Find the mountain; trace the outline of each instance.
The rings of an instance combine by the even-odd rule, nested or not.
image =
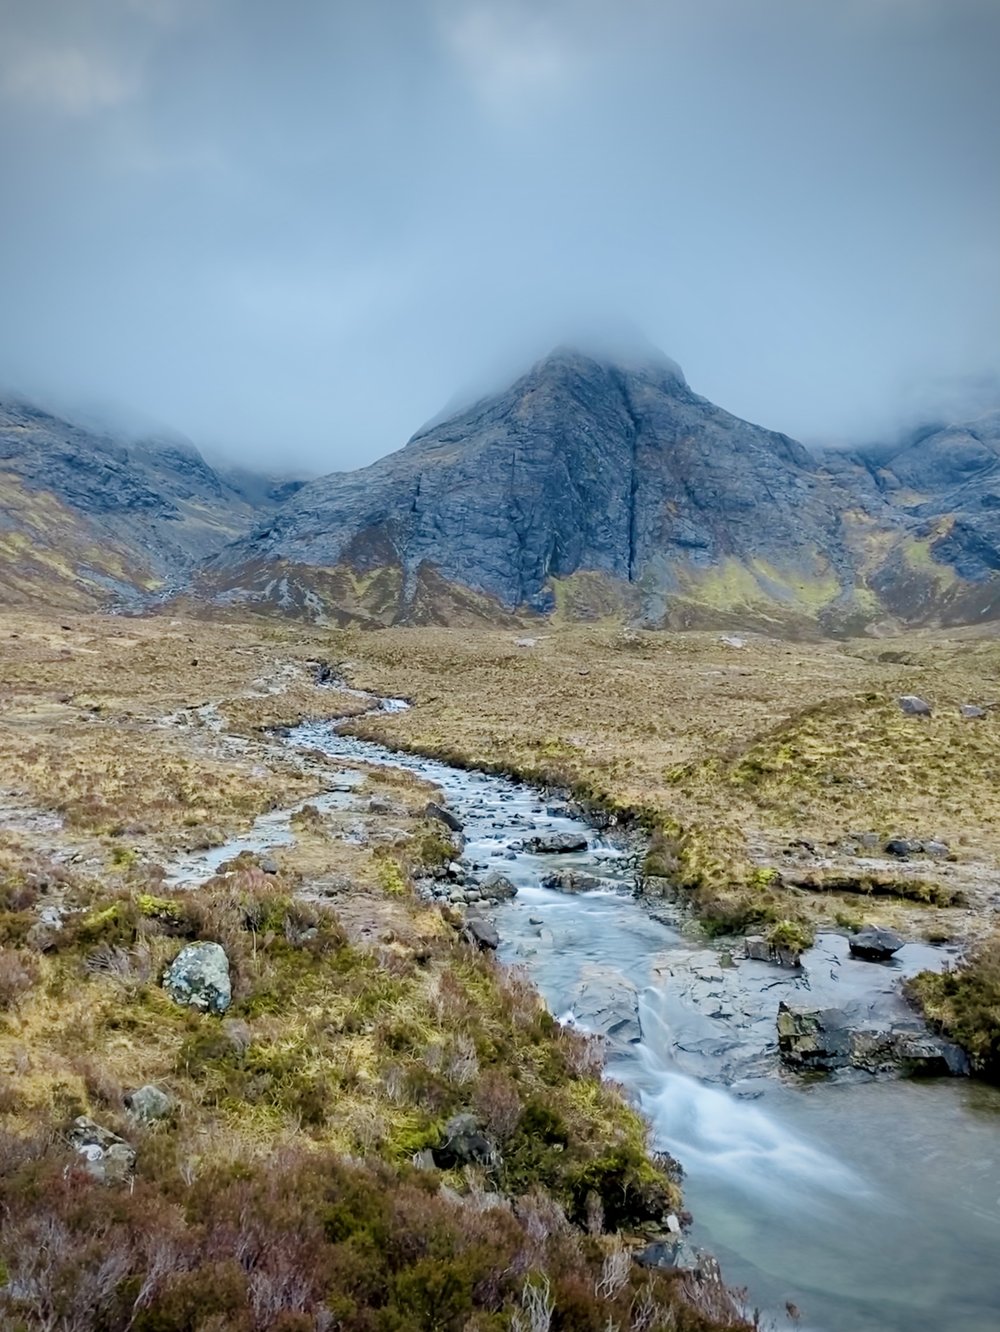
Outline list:
[[[846,487],[875,505],[880,498],[889,504],[902,531],[870,581],[884,608],[904,619],[956,625],[1000,617],[1000,410],[960,424],[928,426],[893,444],[877,444],[850,454],[825,456],[824,463]]]
[[[91,608],[111,601],[133,604],[152,593],[182,584],[195,564],[254,526],[284,496],[277,481],[221,476],[188,441],[153,439],[126,444],[77,426],[25,403],[0,401],[0,601],[17,604],[51,603],[74,608]],[[269,499],[268,489],[280,492]]]
[[[362,469],[303,483],[210,465],[188,441],[162,438],[122,443],[20,403],[0,403],[0,601],[84,607],[168,602],[176,596],[342,624],[525,622],[545,616],[573,619],[617,615],[650,626],[721,626],[842,634],[897,624],[960,624],[1000,618],[1000,411],[958,425],[930,425],[894,443],[816,455],[784,435],[741,420],[692,391],[678,365],[655,352],[615,358],[562,349],[545,358],[505,390],[433,420],[398,451]]]
[[[865,581],[870,531],[892,532],[897,522],[892,504],[873,483],[860,495],[792,438],[740,420],[692,391],[677,364],[661,356],[618,362],[560,349],[507,389],[417,433],[403,449],[359,471],[333,474],[308,483],[257,529],[207,562],[198,581],[202,591],[217,598],[334,619],[371,622],[440,622],[561,610],[584,615],[624,608],[648,624],[744,621],[748,613],[770,620],[800,619],[844,628],[875,609]]]

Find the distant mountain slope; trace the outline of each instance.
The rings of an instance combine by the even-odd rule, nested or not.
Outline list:
[[[903,532],[900,539],[890,547],[871,584],[886,609],[908,620],[932,620],[947,624],[975,623],[985,618],[1000,618],[1000,411],[994,411],[967,422],[918,430],[897,444],[875,445],[851,454],[826,456],[823,463],[838,476],[842,485],[874,502],[877,496],[890,504]]]
[[[29,405],[0,402],[0,601],[20,603],[48,602],[84,608],[114,599],[129,601],[182,581],[195,563],[246,531],[276,503],[221,476],[187,442],[151,440],[127,445],[78,427]]]
[[[217,598],[374,622],[451,620],[457,615],[540,614],[565,607],[586,615],[624,606],[651,624],[757,614],[776,619],[825,619],[843,625],[873,610],[864,583],[869,529],[893,530],[893,508],[874,485],[858,497],[792,439],[736,418],[691,391],[677,365],[662,356],[630,365],[560,350],[538,364],[510,388],[418,433],[403,449],[357,472],[333,474],[308,484],[263,525],[206,564],[199,585]]]

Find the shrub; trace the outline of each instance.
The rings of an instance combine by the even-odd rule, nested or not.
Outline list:
[[[906,992],[921,1008],[930,1022],[937,1030],[963,1047],[967,1051],[975,1071],[1000,1082],[1000,931],[980,944],[959,968],[941,973],[923,972],[907,982]]]
[[[23,995],[32,988],[38,978],[38,963],[30,954],[23,951],[0,947],[0,1011],[16,1007]]]

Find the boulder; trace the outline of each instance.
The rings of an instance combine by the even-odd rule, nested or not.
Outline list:
[[[897,703],[903,714],[914,716],[929,716],[933,713],[931,705],[917,695],[904,695],[897,698]]]
[[[164,974],[163,986],[177,1003],[215,1014],[225,1013],[231,1002],[231,983],[228,957],[220,944],[212,942],[195,942],[184,947]]]
[[[848,942],[850,952],[852,956],[871,961],[884,961],[892,957],[904,944],[904,940],[892,931],[881,927],[867,926],[851,937]]]
[[[985,709],[976,705],[968,704],[962,704],[959,710],[962,717],[966,719],[981,719],[985,717],[986,713]]]
[[[497,871],[493,871],[480,883],[480,892],[485,899],[492,901],[508,900],[517,895],[518,889],[507,877]]]
[[[462,832],[463,824],[460,818],[447,808],[434,802],[428,802],[424,810],[425,816],[440,821],[453,832]]]
[[[605,885],[602,879],[592,875],[571,870],[561,870],[546,874],[540,881],[543,888],[571,894],[599,889]]]
[[[841,1010],[809,1008],[780,1001],[777,1017],[777,1028],[779,1049],[783,1058],[793,1066],[826,1070],[845,1067],[851,1062],[852,1044],[846,1016]]]
[[[81,1159],[82,1168],[95,1179],[103,1183],[117,1183],[128,1182],[133,1173],[137,1154],[129,1143],[111,1131],[99,1125],[87,1116],[80,1116],[75,1120],[69,1135],[70,1142]]]
[[[925,855],[936,857],[948,857],[951,853],[948,843],[935,839],[924,841],[922,849]]]
[[[168,1117],[174,1106],[173,1098],[153,1085],[147,1084],[125,1095],[125,1104],[132,1114],[141,1119],[148,1121],[155,1121]]]
[[[923,844],[920,840],[897,837],[889,840],[885,843],[884,849],[886,853],[901,858],[906,858],[912,855],[919,855],[923,850]]]
[[[957,1046],[932,1034],[919,1021],[898,1023],[886,1031],[859,1030],[852,1035],[852,1066],[871,1073],[898,1072],[910,1075],[935,1076],[960,1076],[969,1074],[969,1061],[964,1052]]]
[[[469,942],[475,944],[481,951],[496,950],[500,942],[499,935],[495,927],[488,921],[478,916],[470,916],[464,924],[463,935]]]
[[[444,1126],[444,1139],[440,1146],[433,1149],[433,1161],[439,1168],[448,1169],[469,1165],[488,1164],[496,1157],[496,1146],[481,1132],[478,1119],[472,1113],[460,1113],[451,1117]]]
[[[557,854],[570,853],[587,849],[588,841],[587,836],[583,833],[573,833],[568,832],[540,834],[525,841],[524,848],[528,852],[536,854]]]

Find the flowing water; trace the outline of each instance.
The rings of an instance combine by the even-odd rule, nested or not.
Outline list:
[[[903,976],[946,961],[947,951],[910,943],[885,966],[851,959],[842,937],[823,934],[797,974],[751,960],[721,966],[719,952],[686,935],[679,917],[652,912],[629,894],[627,868],[620,850],[528,786],[393,751],[340,733],[335,725],[308,723],[290,733],[289,743],[347,759],[405,768],[436,784],[465,825],[464,863],[501,871],[519,887],[517,898],[490,909],[502,938],[500,958],[526,970],[560,1019],[610,1034],[608,1070],[637,1099],[653,1124],[656,1145],[676,1156],[686,1170],[685,1198],[696,1219],[690,1239],[718,1254],[726,1279],[783,1326],[787,1302],[799,1308],[800,1327],[821,1332],[996,1332],[1000,1325],[1000,1091],[962,1079],[904,1081],[848,1075],[810,1081],[783,1074],[777,1063],[774,1022],[780,997],[848,1009],[855,1019],[897,1017],[905,1011],[897,989]],[[519,844],[534,832],[586,832],[588,850],[561,856],[529,854]],[[541,877],[559,867],[601,875],[606,887],[574,896],[540,887]]]

